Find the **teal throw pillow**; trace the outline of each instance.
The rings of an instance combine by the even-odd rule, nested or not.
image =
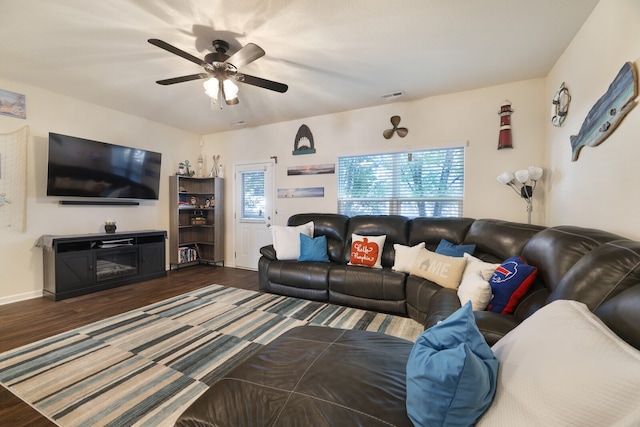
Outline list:
[[[475,251],[476,245],[474,244],[469,244],[463,245],[461,244],[457,245],[444,239],[442,239],[439,244],[435,251],[438,254],[456,257],[463,257],[465,252],[472,256]]]
[[[329,262],[327,251],[327,243],[325,235],[313,238],[301,233],[300,236],[300,255],[297,261],[308,261]]]
[[[498,361],[477,327],[470,302],[467,302],[463,307],[438,324],[426,330],[417,340],[408,359],[406,371],[406,406],[408,415],[415,426],[465,426],[474,425],[490,405],[495,394],[498,368]]]

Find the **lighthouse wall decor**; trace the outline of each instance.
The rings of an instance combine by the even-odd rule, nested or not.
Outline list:
[[[514,111],[511,107],[511,101],[505,100],[498,113],[500,117],[499,140],[498,149],[509,148],[513,148],[512,141],[511,125],[510,116]]]

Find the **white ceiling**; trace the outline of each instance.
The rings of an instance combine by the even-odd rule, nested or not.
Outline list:
[[[395,100],[407,100],[546,76],[599,0],[143,0],[0,0],[0,77],[32,85],[199,134],[208,134],[235,128],[230,123],[241,121],[253,126],[332,113],[383,104],[382,95],[402,90],[404,97]],[[148,38],[158,38],[200,58],[212,50],[211,40],[222,39],[231,44],[230,54],[251,41],[264,49],[267,55],[239,69],[248,74],[288,84],[290,90],[282,94],[240,83],[240,105],[213,110],[199,80],[163,87],[154,81],[202,72],[202,67],[147,43]]]

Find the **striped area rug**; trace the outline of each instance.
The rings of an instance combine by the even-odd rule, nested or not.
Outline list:
[[[0,355],[0,383],[59,426],[171,426],[186,407],[235,365],[287,330],[297,326],[308,324],[382,332],[414,341],[422,331],[421,325],[411,319],[368,311],[216,285],[210,286],[122,314],[13,350]]]

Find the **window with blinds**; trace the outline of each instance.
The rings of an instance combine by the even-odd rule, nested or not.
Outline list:
[[[461,217],[463,213],[464,175],[464,147],[358,156],[342,157],[338,158],[338,213],[350,216],[366,214],[395,214],[412,218],[420,216],[439,217]]]
[[[243,171],[240,175],[242,185],[241,204],[241,219],[246,220],[264,220],[265,214],[265,171]]]

